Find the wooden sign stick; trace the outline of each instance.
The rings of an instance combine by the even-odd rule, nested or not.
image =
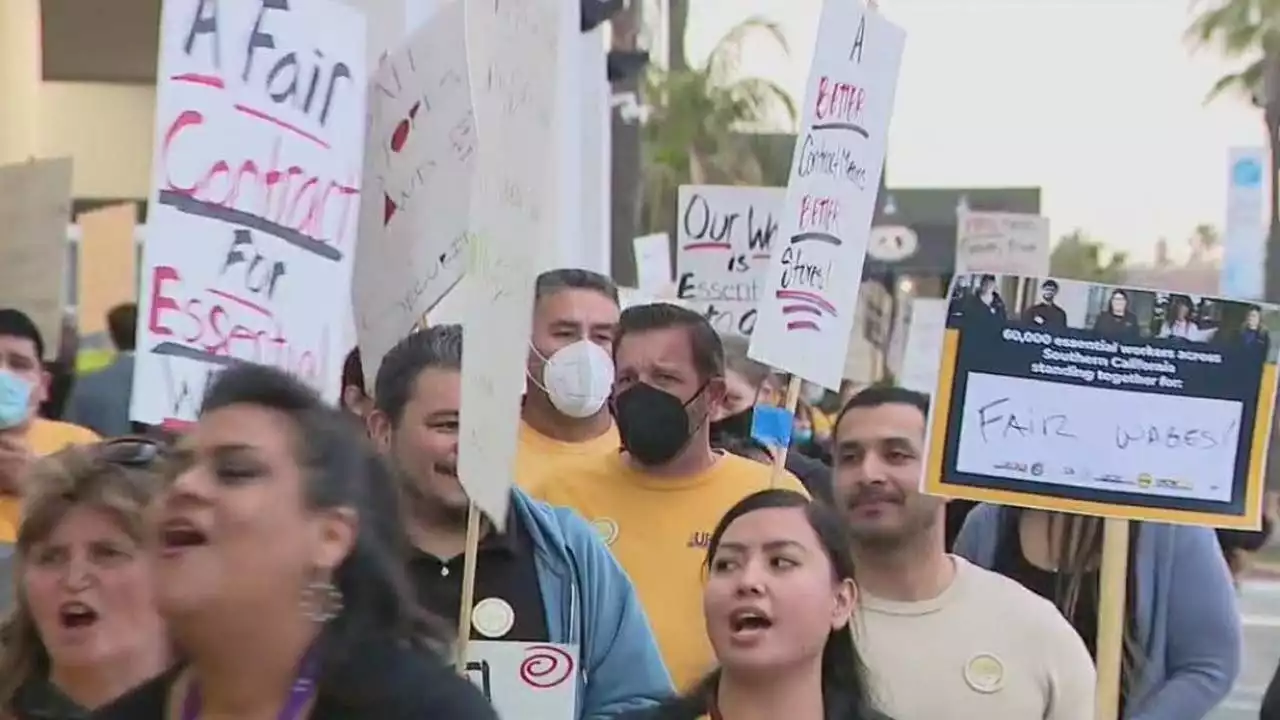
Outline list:
[[[1100,568],[1096,666],[1097,674],[1095,720],[1119,720],[1118,713],[1121,690],[1124,629],[1125,625],[1130,521],[1123,519],[1104,519],[1103,549]]]
[[[465,539],[464,564],[458,619],[455,664],[456,671],[461,675],[465,675],[467,664],[467,653],[470,635],[472,610],[474,605],[474,597],[478,546],[482,513],[475,503],[470,503],[468,511],[468,519]]]

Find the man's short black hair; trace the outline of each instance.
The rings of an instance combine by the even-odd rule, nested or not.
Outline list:
[[[930,401],[929,396],[925,394],[898,386],[885,384],[879,384],[870,386],[853,395],[846,403],[838,415],[834,427],[838,428],[845,415],[852,410],[862,408],[875,408],[891,404],[907,405],[916,408],[927,421]]]
[[[701,381],[725,376],[725,353],[721,339],[707,319],[698,312],[670,303],[653,303],[633,306],[622,312],[613,345],[615,358],[620,342],[629,334],[663,329],[682,328],[688,335],[695,368]]]
[[[1041,286],[1042,289],[1052,289],[1056,291],[1059,290],[1059,285],[1056,280],[1050,279],[1043,282]]]
[[[435,368],[460,371],[462,367],[462,347],[463,337],[462,326],[457,324],[442,324],[412,333],[395,345],[384,357],[376,375],[374,399],[375,407],[389,418],[393,425],[398,424],[411,397],[416,380],[424,370]]]
[[[36,360],[43,360],[45,349],[44,340],[39,329],[32,319],[25,313],[15,308],[0,308],[0,336],[6,336],[29,340],[35,345]]]
[[[110,338],[116,349],[121,352],[129,352],[135,350],[136,346],[137,318],[137,304],[131,302],[121,304],[114,307],[107,313],[107,327]]]
[[[538,276],[535,287],[535,302],[563,290],[570,289],[591,290],[608,298],[617,306],[620,302],[617,286],[609,277],[593,271],[577,268],[561,268],[543,272]]]
[[[347,355],[344,361],[342,373],[342,389],[344,390],[348,387],[357,387],[362,394],[367,395],[360,351],[358,347],[352,349]]]

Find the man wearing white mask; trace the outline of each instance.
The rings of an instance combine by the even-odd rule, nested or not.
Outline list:
[[[617,287],[608,277],[584,269],[556,269],[542,273],[537,280],[532,333],[527,364],[527,391],[523,406],[516,480],[521,488],[535,493],[545,484],[575,472],[577,467],[607,453],[617,453],[621,442],[606,404],[614,382],[612,346],[620,311]]]

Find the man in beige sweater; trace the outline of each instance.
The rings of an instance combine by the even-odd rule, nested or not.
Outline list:
[[[944,500],[919,493],[929,398],[901,388],[873,387],[856,394],[843,409],[834,432],[834,493],[853,537],[861,605],[855,628],[858,647],[871,672],[873,688],[881,710],[898,720],[1091,720],[1093,714],[1096,671],[1081,638],[1051,604],[1012,581],[947,554],[944,548]]]

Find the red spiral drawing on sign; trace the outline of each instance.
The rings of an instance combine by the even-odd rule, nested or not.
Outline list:
[[[536,645],[526,649],[526,656],[519,668],[519,675],[522,681],[532,687],[540,689],[549,689],[560,685],[570,678],[573,673],[575,662],[573,656],[563,649],[550,645]]]

